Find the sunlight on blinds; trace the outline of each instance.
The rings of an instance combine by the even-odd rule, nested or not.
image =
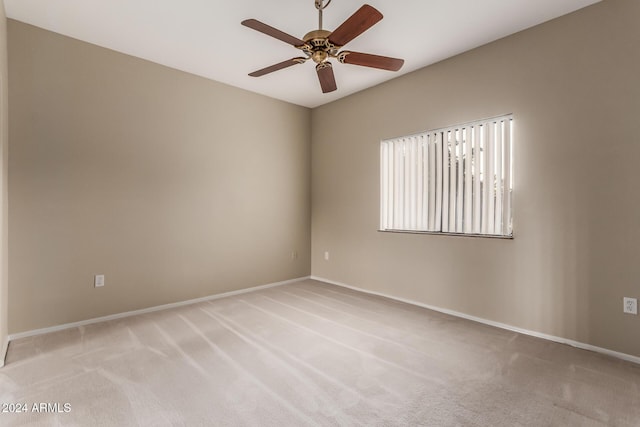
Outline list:
[[[381,174],[381,189],[380,229],[386,231],[436,232],[504,236],[512,236],[512,222],[511,201],[513,188],[512,167],[513,119],[510,114],[501,117],[430,131],[415,135],[382,141],[380,148]]]

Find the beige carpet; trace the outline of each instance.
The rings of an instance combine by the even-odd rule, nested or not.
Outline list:
[[[640,426],[640,366],[577,349],[451,317],[420,308],[309,280],[233,297],[14,341],[10,345],[6,367],[0,370],[0,403],[27,403],[27,413],[0,413],[0,425],[139,426],[405,426]],[[33,404],[50,403],[45,412],[33,412]]]

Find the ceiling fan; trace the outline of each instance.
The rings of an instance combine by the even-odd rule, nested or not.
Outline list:
[[[330,58],[336,59],[341,63],[363,66],[392,71],[397,71],[404,65],[404,60],[400,59],[364,53],[347,51],[339,51],[342,47],[380,21],[384,16],[372,6],[365,4],[336,29],[332,32],[322,29],[323,23],[323,10],[330,4],[332,0],[314,0],[319,14],[319,29],[310,31],[301,39],[295,37],[254,19],[243,20],[241,24],[289,44],[302,51],[305,56],[293,58],[250,73],[249,76],[258,77],[295,65],[304,63],[311,58],[316,64],[316,69],[320,84],[323,93],[335,91],[337,87]]]

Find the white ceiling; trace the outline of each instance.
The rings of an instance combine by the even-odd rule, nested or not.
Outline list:
[[[309,31],[317,28],[317,13],[313,0],[87,0],[4,0],[7,16],[51,31],[231,85],[307,107],[314,107],[337,99],[524,29],[595,3],[600,0],[429,0],[333,0],[324,13],[324,28],[334,30],[366,1],[383,13],[384,19],[347,45],[346,49],[406,59],[404,67],[397,73],[343,64],[334,64],[338,91],[322,95],[312,61],[257,78],[249,77],[247,73],[299,55],[300,51],[280,41],[242,26],[239,22],[248,18],[254,18],[299,38]]]

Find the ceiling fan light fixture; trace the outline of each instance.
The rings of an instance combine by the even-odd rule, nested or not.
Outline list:
[[[315,50],[311,56],[311,59],[315,62],[319,64],[324,62],[328,59],[329,55],[326,51],[322,50]]]

